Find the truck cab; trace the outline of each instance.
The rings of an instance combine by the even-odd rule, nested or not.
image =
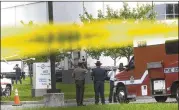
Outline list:
[[[175,38],[169,38],[171,39],[166,38],[135,40],[134,43],[134,55],[127,66],[125,66],[123,71],[121,71],[115,76],[117,80],[115,82],[115,91],[118,101],[127,101],[131,99],[134,99],[139,96],[151,96],[155,98],[157,102],[165,102],[169,96],[177,99],[178,102],[179,97],[179,93],[178,66],[178,42],[179,42],[178,38],[174,37]]]

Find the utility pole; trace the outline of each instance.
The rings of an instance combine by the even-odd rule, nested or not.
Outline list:
[[[51,72],[51,89],[47,90],[47,93],[59,93],[60,91],[61,90],[57,90],[56,87],[56,74],[55,67],[56,55],[50,51],[50,58]],[[49,24],[53,25],[53,2],[52,1],[48,1],[47,3],[48,5],[48,14]],[[51,37],[50,35],[49,37]]]

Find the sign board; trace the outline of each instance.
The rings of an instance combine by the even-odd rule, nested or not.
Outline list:
[[[50,63],[34,63],[33,66],[33,88],[36,89],[51,89],[51,76]]]

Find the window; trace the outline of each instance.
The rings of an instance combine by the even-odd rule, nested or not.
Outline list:
[[[178,54],[178,46],[179,40],[169,40],[165,42],[165,46],[166,54]]]
[[[178,14],[179,16],[178,11],[178,4],[166,4],[166,19],[174,19],[178,18]]]
[[[135,67],[134,62],[134,56],[133,56],[130,61],[129,64],[129,68],[130,70],[134,68]]]
[[[175,14],[178,14],[178,4],[175,4],[174,8],[175,10]]]
[[[173,8],[173,4],[167,4],[166,9],[166,14],[173,14],[174,12]]]

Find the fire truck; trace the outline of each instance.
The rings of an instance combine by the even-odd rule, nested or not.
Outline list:
[[[179,55],[178,50],[178,45],[179,41],[177,37],[173,37],[175,38],[163,38],[136,40],[134,42],[134,55],[129,62],[128,66],[121,67],[125,69],[116,74],[115,88],[114,90],[118,101],[121,102],[129,102],[130,99],[136,99],[136,97],[141,96],[152,96],[158,102],[164,102],[166,101],[168,97],[175,98],[178,102],[179,100],[179,78],[178,59]]]

